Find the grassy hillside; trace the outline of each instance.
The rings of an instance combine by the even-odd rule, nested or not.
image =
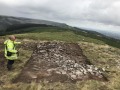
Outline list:
[[[24,28],[32,27],[37,26],[35,27],[40,26],[48,26],[46,25],[50,26],[48,25],[52,26],[63,27],[61,28],[65,27],[63,28],[69,28],[67,27],[69,26],[64,23],[60,23],[52,21],[42,20],[34,19],[19,17],[5,16],[1,16],[0,14],[0,31],[1,31],[0,35],[7,33],[6,32],[6,31],[19,29]]]
[[[11,34],[17,34],[15,35],[19,37],[17,38],[27,38],[37,40],[35,39],[40,40],[55,40],[68,41],[70,42],[83,41],[103,44],[107,44],[112,46],[120,48],[119,43],[120,45],[120,41],[118,40],[106,37],[101,34],[93,32],[81,30],[79,29],[80,30],[73,28],[63,28],[51,26],[41,25],[40,27],[36,27],[23,29],[13,30],[9,29],[11,30],[8,29],[5,33],[5,35],[8,34],[6,35]]]
[[[8,32],[8,34],[15,34],[19,40],[23,42],[23,44],[28,43],[33,43],[39,41],[55,41],[74,42],[79,43],[80,47],[82,48],[84,53],[92,63],[99,67],[104,68],[105,68],[106,72],[105,74],[107,77],[109,81],[107,82],[96,81],[94,80],[80,81],[74,84],[75,83],[68,83],[64,84],[59,82],[53,83],[42,82],[37,84],[33,82],[34,83],[29,84],[19,83],[15,84],[11,84],[11,82],[20,72],[22,68],[29,58],[32,52],[31,49],[20,47],[20,59],[15,63],[14,67],[15,69],[11,72],[4,71],[0,78],[0,81],[4,81],[5,84],[1,86],[0,87],[1,90],[120,90],[120,71],[119,73],[120,67],[120,52],[119,45],[120,45],[119,41],[114,41],[113,39],[105,38],[102,35],[101,37],[91,33],[80,31],[76,31],[68,29],[59,28],[55,27],[33,27],[35,28],[30,28],[13,31]],[[8,35],[4,36],[1,36],[1,38],[5,39],[7,36]],[[3,51],[2,47],[3,47],[1,43],[0,48],[0,50]]]

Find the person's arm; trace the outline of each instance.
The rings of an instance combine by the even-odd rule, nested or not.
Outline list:
[[[14,44],[21,44],[21,42],[18,42],[14,41]]]

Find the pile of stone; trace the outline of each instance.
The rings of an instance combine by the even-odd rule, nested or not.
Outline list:
[[[88,59],[83,54],[82,50],[77,43],[73,43],[55,42],[45,42],[43,43],[38,43],[29,61],[23,70],[23,71],[19,77],[23,81],[24,77],[26,77],[25,79],[29,77],[27,73],[28,72],[29,72],[29,76],[31,72],[33,77],[34,75],[34,79],[39,80],[44,79],[49,81],[50,80],[54,79],[54,75],[58,75],[59,77],[59,79],[53,81],[61,81],[62,77],[64,76],[68,78],[66,80],[74,81],[90,79],[105,80],[105,78],[103,74],[103,70],[99,68],[98,68],[94,65],[92,65]],[[47,74],[47,75],[41,78],[40,78],[38,74],[42,74],[43,72]],[[45,75],[44,73],[43,75]],[[61,74],[62,76],[60,76]],[[64,79],[63,81],[64,82]]]
[[[74,55],[71,56],[71,53],[67,54],[65,53],[68,51],[64,52],[66,51],[63,51],[68,49],[71,50],[71,49],[76,47],[76,46],[78,47],[78,45],[76,44],[70,44],[73,45],[73,47],[66,47],[66,48],[64,47],[65,43],[52,43],[48,42],[46,43],[41,43],[37,45],[37,48],[33,55],[35,58],[34,54],[37,55],[35,54],[39,55],[38,57],[41,62],[45,60],[47,63],[47,67],[50,67],[48,68],[47,68],[47,72],[50,73],[54,72],[54,73],[67,75],[70,79],[75,80],[77,80],[82,79],[87,77],[88,78],[90,76],[97,77],[102,79],[104,77],[103,74],[103,70],[96,67],[94,66],[96,65],[90,65],[85,63],[77,62],[73,59],[75,58],[75,60],[77,56],[78,60],[76,61],[80,61],[82,60],[83,62],[88,62],[84,60],[87,60],[85,56],[83,55],[79,55],[77,54],[79,53],[74,53],[76,55],[72,56]],[[80,48],[76,48],[77,51],[79,51],[78,49],[80,49]],[[80,51],[79,54],[83,51],[80,50]],[[53,65],[56,67],[51,67]],[[69,44],[65,44],[68,45],[71,43],[67,43]],[[85,58],[81,58],[81,56],[83,57]],[[78,59],[82,59],[80,60]]]

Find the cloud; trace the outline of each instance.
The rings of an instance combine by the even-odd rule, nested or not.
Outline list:
[[[0,0],[0,14],[3,15],[11,15],[16,16],[33,18],[49,20],[54,21],[63,22],[71,25],[80,26],[85,26],[85,24],[89,27],[97,27],[93,25],[97,25],[98,27],[102,24],[100,23],[105,24],[102,26],[106,27],[110,25],[115,26],[120,26],[120,9],[119,11],[120,5],[120,1],[118,0]]]

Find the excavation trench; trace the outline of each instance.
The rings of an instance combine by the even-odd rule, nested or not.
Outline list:
[[[85,55],[84,56],[82,50],[80,47],[77,43],[72,43],[54,42],[44,42],[42,43],[38,43],[36,44],[30,59],[29,60],[26,64],[22,71],[18,76],[17,78],[13,80],[13,83],[21,82],[30,83],[34,81],[39,83],[39,82],[43,81],[52,82],[74,82],[84,80],[92,79],[105,81],[107,80],[105,76],[103,75],[103,71],[99,68],[98,68],[94,65],[92,65]]]

